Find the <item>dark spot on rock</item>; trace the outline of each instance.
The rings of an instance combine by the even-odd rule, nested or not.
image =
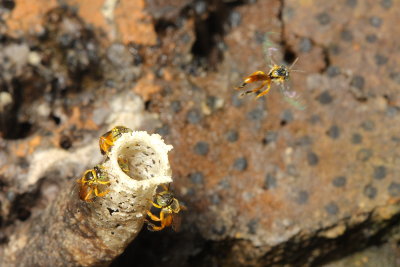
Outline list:
[[[277,139],[278,133],[274,131],[269,131],[269,133],[268,131],[262,141],[264,145],[265,145],[275,142]]]
[[[320,103],[324,105],[329,104],[333,101],[333,99],[329,92],[327,91],[326,91],[322,93],[317,97],[317,99]]]
[[[284,126],[288,123],[292,121],[293,121],[293,115],[291,111],[290,110],[286,110],[282,113],[281,118],[280,126]]]
[[[299,191],[297,196],[296,199],[296,203],[300,204],[302,205],[307,203],[309,198],[309,195],[307,191],[301,190],[303,191]]]
[[[374,167],[373,178],[379,180],[381,180],[385,178],[387,174],[387,171],[385,166],[379,165],[381,166],[376,166]]]
[[[229,20],[228,20],[231,27],[236,27],[240,25],[241,21],[241,14],[239,12],[235,11],[231,12],[229,16]]]
[[[269,173],[268,173],[265,178],[265,180],[263,188],[267,190],[271,189],[276,188],[277,184],[277,180],[275,176]]]
[[[156,133],[164,137],[168,135],[170,131],[170,129],[168,125],[162,125],[164,126],[155,129],[155,133]]]
[[[396,143],[400,143],[400,137],[398,136],[392,136],[391,139],[392,142]]]
[[[346,0],[346,5],[352,8],[356,7],[357,5],[357,0]]]
[[[29,168],[30,164],[27,158],[25,157],[18,157],[17,159],[17,163],[19,167],[23,169],[27,169]]]
[[[332,184],[336,187],[341,187],[345,186],[346,182],[347,182],[347,178],[344,176],[337,176],[339,177],[335,177],[332,181]]]
[[[390,117],[394,117],[394,116],[398,115],[398,114],[400,110],[400,108],[398,107],[393,106],[389,106],[388,108],[387,106],[386,112],[386,116]]]
[[[247,113],[247,118],[250,120],[257,121],[262,119],[264,114],[264,110],[260,108],[256,108]]]
[[[194,196],[196,194],[196,190],[193,188],[189,188],[186,193],[187,196]]]
[[[212,194],[210,197],[210,202],[214,205],[218,205],[221,201],[221,199],[219,195],[217,194]]]
[[[392,0],[381,0],[380,4],[383,8],[388,9],[390,9],[392,6]]]
[[[241,157],[236,159],[233,166],[234,168],[235,169],[239,171],[243,171],[247,169],[247,165],[248,165],[247,161],[245,157]]]
[[[356,88],[361,90],[362,89],[363,89],[365,82],[364,78],[363,77],[359,75],[355,75],[354,77],[353,75],[352,81],[351,79],[350,85]]]
[[[234,94],[232,97],[232,104],[233,106],[238,108],[242,106],[243,104],[244,99],[243,101],[243,99],[239,98],[238,94]]]
[[[317,21],[322,25],[326,25],[330,23],[331,21],[330,15],[328,13],[322,12],[324,13],[319,13],[316,17]]]
[[[71,148],[72,144],[72,143],[71,139],[67,136],[65,136],[63,135],[60,139],[60,147],[66,150],[70,148]]]
[[[171,102],[170,107],[173,112],[176,113],[180,112],[182,108],[181,103],[179,100],[175,100]]]
[[[377,40],[377,36],[374,34],[368,34],[366,37],[366,41],[369,43],[375,43]]]
[[[119,212],[118,208],[117,210],[115,210],[111,208],[107,208],[107,209],[109,212],[109,213],[111,217],[113,213],[118,212]]]
[[[213,96],[207,96],[206,100],[206,104],[208,108],[209,107],[212,111],[214,111],[216,107],[217,97]]]
[[[376,16],[372,16],[369,20],[370,24],[374,27],[378,28],[380,27],[382,23],[382,19]]]
[[[304,53],[310,52],[312,49],[313,45],[310,39],[308,38],[303,38],[305,37],[301,38],[299,45],[299,50]]]
[[[369,132],[374,130],[375,128],[375,124],[374,122],[370,120],[365,120],[367,121],[363,121],[360,126],[362,126],[360,127],[366,131],[370,131]]]
[[[190,174],[189,177],[189,179],[193,182],[191,183],[198,184],[203,184],[204,182],[204,174],[202,172],[198,171],[195,172]]]
[[[350,42],[353,40],[353,35],[351,31],[347,29],[344,29],[341,33],[341,38],[343,41]]]
[[[226,179],[223,179],[218,183],[219,187],[220,187],[224,189],[229,189],[231,187],[230,183],[231,182]]]
[[[325,207],[325,210],[328,214],[333,215],[334,215],[338,214],[339,210],[339,208],[336,203],[332,202],[328,203]]]
[[[353,144],[361,144],[362,142],[362,136],[360,134],[356,133],[355,132],[352,136],[351,141]]]
[[[197,124],[201,122],[202,116],[200,110],[196,108],[193,108],[189,110],[187,114],[187,121],[192,124]]]
[[[385,65],[388,61],[388,57],[385,56],[380,54],[376,54],[375,57],[375,62],[378,66]]]
[[[369,184],[364,187],[363,194],[370,199],[374,199],[376,197],[377,193],[377,188],[373,186],[370,184]]]
[[[296,166],[292,164],[288,164],[286,168],[286,170],[288,174],[288,175],[296,177],[297,175],[298,177],[298,172]]]
[[[316,124],[321,122],[321,119],[319,115],[315,114],[313,115],[309,118],[309,122],[313,125],[317,125]]]
[[[236,142],[238,140],[239,136],[238,132],[235,130],[232,129],[230,130],[226,133],[226,138],[228,142]]]
[[[258,226],[258,221],[257,219],[254,219],[250,220],[247,224],[247,226],[249,234],[254,234],[252,235],[256,234]]]
[[[331,44],[329,47],[329,52],[333,55],[337,55],[341,53],[341,48],[336,44]]]
[[[296,139],[295,145],[298,146],[304,146],[311,145],[313,142],[312,138],[309,136],[307,135],[302,137],[297,140]]]
[[[329,77],[334,77],[340,74],[340,70],[339,67],[330,65],[327,69],[326,72]]]
[[[400,84],[400,72],[393,72],[389,74],[390,79],[391,79],[398,84]]]
[[[312,166],[316,166],[319,162],[319,158],[317,154],[313,152],[309,152],[307,155],[307,160],[309,165]]]
[[[364,162],[369,160],[372,157],[373,153],[371,149],[364,148],[360,149],[357,153],[357,159]]]
[[[209,145],[208,143],[203,141],[200,141],[195,145],[194,150],[196,154],[204,156],[208,154],[209,150]]]
[[[256,43],[260,45],[262,45],[264,42],[266,38],[266,37],[265,33],[261,32],[257,30],[255,30],[254,38]]]
[[[205,13],[207,10],[207,5],[206,1],[196,1],[194,4],[194,8],[193,8],[195,12],[197,15],[201,15]]]
[[[212,228],[212,233],[218,235],[223,235],[226,231],[226,227],[224,225],[218,226],[214,225]]]
[[[326,133],[327,135],[333,139],[338,139],[340,135],[340,130],[338,126],[336,125],[332,125],[328,130]]]
[[[396,197],[400,196],[400,183],[393,182],[389,185],[388,189],[389,195],[392,197]]]

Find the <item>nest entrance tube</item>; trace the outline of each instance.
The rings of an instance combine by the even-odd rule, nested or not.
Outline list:
[[[109,191],[106,195],[94,198],[93,202],[82,201],[79,197],[77,183],[71,179],[65,187],[69,189],[60,192],[56,199],[42,213],[38,214],[25,225],[16,231],[14,235],[10,236],[10,245],[0,252],[0,266],[93,266],[106,265],[123,252],[126,247],[136,236],[142,227],[146,216],[146,211],[150,209],[151,204],[149,200],[153,198],[158,186],[172,182],[168,154],[172,146],[166,145],[158,134],[149,135],[145,132],[138,131],[129,133],[124,133],[115,142],[108,156],[102,164],[102,168],[110,183],[106,187]],[[127,162],[129,168],[128,175],[121,169],[118,159],[122,159]]]
[[[131,133],[125,133],[115,141],[114,145],[109,155],[109,160],[103,164],[106,168],[106,172],[113,178],[117,180],[123,180],[135,187],[136,186],[140,186],[147,187],[154,183],[158,184],[163,183],[171,182],[171,172],[167,155],[168,151],[172,149],[172,146],[166,145],[158,134],[154,134],[150,136],[145,132],[133,132]],[[121,161],[128,166],[124,173],[124,171],[121,167]],[[163,182],[161,181],[168,177],[169,177],[168,181]]]

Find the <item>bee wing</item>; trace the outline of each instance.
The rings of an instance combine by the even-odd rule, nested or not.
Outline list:
[[[86,202],[92,202],[93,200],[94,195],[93,193],[93,189],[85,184],[81,184],[79,190],[79,196],[81,200],[85,200]],[[86,200],[85,199],[86,197]]]
[[[267,66],[271,67],[272,65],[276,64],[274,59],[273,57],[273,53],[277,52],[279,50],[275,47],[276,45],[272,40],[269,35],[276,34],[275,32],[268,32],[264,34],[263,49],[265,60],[267,64]]]
[[[285,101],[291,105],[292,106],[299,110],[303,110],[307,107],[306,106],[303,102],[300,96],[297,92],[293,91],[290,90],[290,85],[287,83],[291,81],[288,81],[281,83],[279,87],[280,87],[280,91]]]
[[[175,232],[179,232],[180,230],[182,218],[180,214],[175,214],[171,215],[172,217],[172,228]]]

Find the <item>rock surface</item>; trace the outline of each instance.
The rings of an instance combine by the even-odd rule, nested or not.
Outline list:
[[[400,187],[399,165],[400,71],[398,67],[397,18],[400,8],[397,1],[367,1],[345,0],[322,4],[315,1],[247,1],[67,0],[31,7],[30,1],[17,0],[13,6],[2,6],[1,11],[4,21],[0,53],[3,91],[11,92],[12,100],[0,114],[1,147],[0,156],[0,221],[4,234],[0,233],[0,241],[5,242],[16,220],[28,220],[31,212],[38,212],[47,200],[43,195],[50,182],[62,189],[56,177],[77,178],[83,169],[93,164],[93,158],[71,170],[58,166],[58,173],[43,177],[36,187],[28,190],[24,185],[32,155],[41,149],[55,147],[72,150],[94,140],[115,123],[132,123],[131,127],[150,130],[161,134],[174,148],[171,159],[176,194],[187,206],[181,232],[142,233],[112,266],[126,266],[134,260],[144,266],[268,266],[274,264],[320,264],[372,245],[398,238]],[[262,45],[265,38],[272,38],[282,55],[276,59],[290,63],[299,57],[296,68],[306,73],[293,73],[291,86],[305,101],[307,109],[300,111],[285,102],[275,86],[266,97],[256,100],[251,96],[239,98],[235,87],[241,84],[242,78],[257,70],[267,71]]]

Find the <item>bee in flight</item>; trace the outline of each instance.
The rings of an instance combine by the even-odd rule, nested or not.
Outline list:
[[[105,168],[101,165],[97,165],[92,169],[86,170],[82,177],[77,181],[80,185],[80,189],[79,194],[81,200],[88,202],[92,202],[95,195],[97,197],[102,197],[106,195],[110,190],[106,190],[100,193],[99,190],[99,186],[108,186],[110,183],[107,178],[107,176],[103,169]]]
[[[169,187],[162,185],[165,191],[156,194],[155,198],[155,202],[151,201],[152,205],[157,208],[161,209],[159,217],[158,217],[149,211],[147,211],[147,215],[149,216],[151,220],[155,221],[160,222],[160,227],[152,223],[153,222],[146,221],[148,225],[147,229],[151,231],[159,231],[167,227],[172,226],[173,230],[179,231],[180,223],[181,222],[180,217],[178,213],[182,210],[186,210],[186,207],[184,206],[176,199],[171,191],[169,191]]]
[[[265,34],[265,40],[263,44],[264,54],[268,65],[270,69],[267,73],[261,71],[257,71],[246,77],[243,82],[240,86],[235,89],[239,90],[244,88],[248,84],[260,81],[261,85],[254,89],[246,91],[240,95],[243,96],[252,93],[257,94],[256,99],[261,97],[267,94],[270,90],[273,82],[278,85],[281,93],[286,101],[290,104],[298,109],[302,110],[307,107],[299,101],[299,97],[296,92],[290,91],[288,84],[291,76],[291,72],[301,72],[303,71],[293,69],[294,65],[298,62],[298,58],[289,66],[277,64],[273,59],[272,52],[279,50],[274,47],[268,36],[270,33]],[[259,93],[264,87],[267,87],[263,91]]]
[[[245,95],[251,93],[257,93],[266,86],[267,88],[262,92],[257,95],[256,98],[266,95],[270,91],[271,87],[271,83],[274,82],[281,85],[289,80],[290,76],[290,72],[293,71],[292,68],[296,63],[298,59],[297,58],[290,67],[283,65],[278,65],[274,63],[271,67],[270,71],[267,74],[262,71],[257,71],[245,78],[244,83],[236,89],[243,89],[247,84],[259,81],[262,81],[262,84],[258,87],[252,90],[246,91],[241,95]]]
[[[107,132],[99,138],[99,144],[100,150],[103,155],[108,155],[111,150],[114,143],[118,138],[120,138],[123,133],[130,133],[133,131],[132,130],[124,126],[116,126],[109,131]]]

